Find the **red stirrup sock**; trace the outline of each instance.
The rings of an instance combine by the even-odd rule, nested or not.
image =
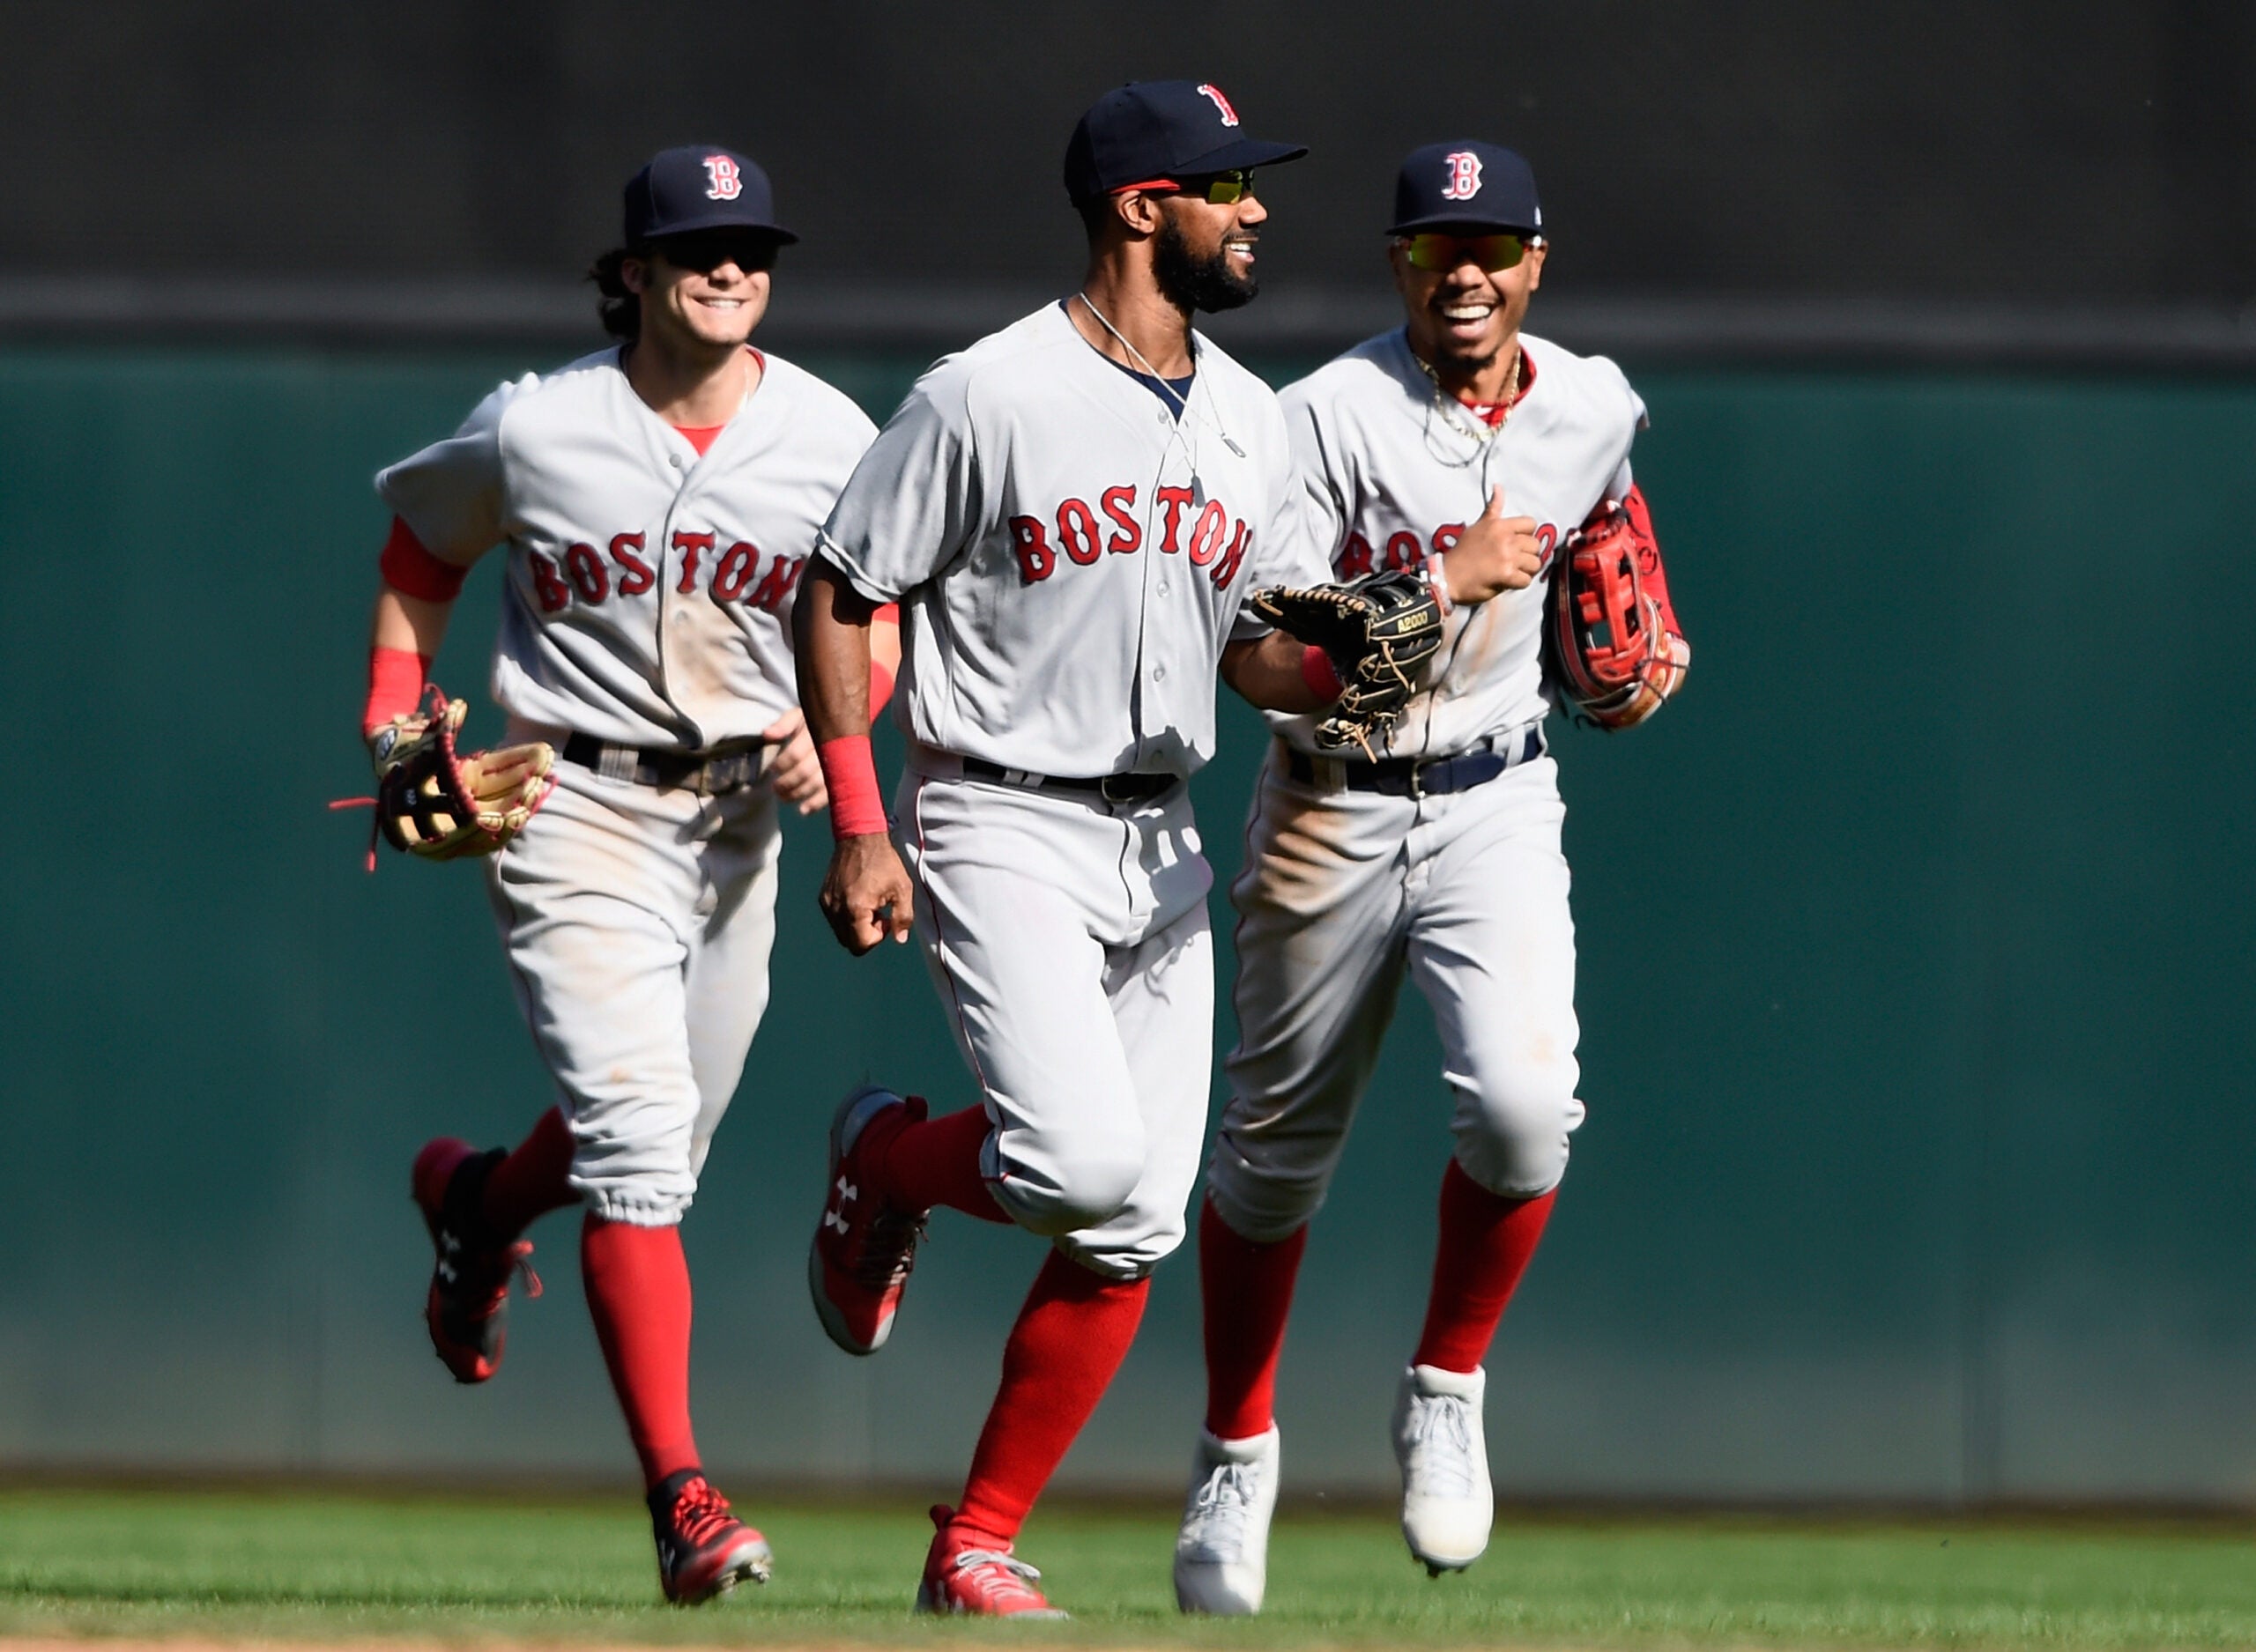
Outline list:
[[[1429,1309],[1413,1363],[1466,1374],[1480,1367],[1505,1308],[1538,1245],[1555,1199],[1555,1190],[1528,1199],[1508,1199],[1480,1188],[1452,1159],[1443,1176],[1440,1200],[1440,1229]]]
[[[543,1114],[522,1144],[492,1168],[484,1187],[482,1210],[488,1226],[498,1239],[514,1240],[542,1214],[578,1202],[578,1196],[567,1182],[574,1156],[574,1142],[560,1108],[553,1108]]]
[[[604,1220],[590,1211],[583,1223],[582,1242],[583,1279],[598,1339],[649,1487],[678,1471],[700,1466],[689,1412],[689,1364],[692,1308],[690,1279],[678,1226],[650,1227]]]
[[[1006,1345],[1000,1387],[977,1443],[965,1492],[953,1524],[1006,1547],[1014,1539],[1033,1504],[1096,1407],[1133,1341],[1148,1295],[1148,1279],[1125,1281],[1104,1278],[1054,1250],[1044,1263]]]
[[[994,1199],[981,1170],[981,1153],[993,1124],[982,1107],[975,1106],[943,1116],[902,1126],[878,1154],[879,1189],[896,1208],[914,1211],[945,1205],[991,1222],[1007,1224],[1012,1220]]]
[[[1297,1273],[1308,1240],[1305,1224],[1281,1241],[1263,1245],[1245,1239],[1228,1226],[1210,1198],[1202,1204],[1198,1239],[1204,1337],[1208,1389],[1206,1426],[1209,1434],[1224,1441],[1250,1439],[1263,1434],[1273,1426],[1275,1379]]]

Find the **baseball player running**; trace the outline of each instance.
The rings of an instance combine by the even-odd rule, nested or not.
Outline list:
[[[798,702],[786,611],[817,531],[875,429],[846,396],[747,341],[766,309],[776,250],[797,238],[775,221],[768,178],[746,157],[715,145],[664,151],[627,185],[624,245],[595,266],[615,347],[497,389],[454,434],[382,471],[375,485],[397,514],[382,560],[365,728],[382,774],[432,735],[418,705],[465,570],[494,544],[507,545],[508,576],[492,685],[515,738],[558,752],[545,806],[487,862],[486,887],[522,1005],[560,1098],[514,1152],[437,1138],[416,1157],[412,1186],[437,1251],[426,1314],[436,1352],[460,1382],[488,1381],[501,1361],[508,1282],[532,1248],[520,1235],[544,1211],[579,1204],[588,1306],[646,1479],[664,1594],[691,1603],[768,1574],[769,1549],[701,1474],[688,1406],[692,1289],[678,1230],[767,1001],[782,802],[812,812],[827,796]],[[881,703],[898,648],[882,620],[864,690]]]
[[[1088,233],[1082,287],[930,370],[871,448],[826,525],[798,606],[802,693],[831,794],[836,842],[821,901],[841,942],[857,953],[916,931],[982,1100],[943,1117],[879,1087],[850,1095],[833,1122],[830,1179],[809,1265],[817,1312],[842,1348],[869,1354],[886,1342],[925,1219],[935,1205],[1026,1228],[1053,1246],[1005,1346],[1003,1376],[957,1507],[939,1507],[917,1603],[924,1611],[1055,1616],[1013,1545],[1035,1500],[1101,1397],[1138,1328],[1152,1268],[1181,1241],[1203,1133],[1212,1036],[1211,884],[1184,782],[1212,753],[1216,671],[1254,704],[1296,712],[1325,703],[1307,647],[1247,614],[1248,591],[1277,576],[1326,577],[1295,528],[1285,424],[1271,392],[1191,327],[1192,315],[1250,300],[1264,211],[1251,174],[1305,152],[1244,136],[1231,102],[1213,85],[1154,81],[1116,89],[1084,115],[1068,145],[1064,178]],[[902,721],[910,742],[890,839],[865,732],[868,616],[897,600],[905,623]],[[1452,572],[1470,597],[1495,590],[1517,548],[1493,533]]]
[[[1452,618],[1427,689],[1408,704],[1388,755],[1326,752],[1306,718],[1272,713],[1277,738],[1251,808],[1247,867],[1235,884],[1238,1045],[1226,1063],[1231,1093],[1213,1147],[1199,1238],[1209,1396],[1174,1568],[1184,1610],[1236,1614],[1258,1611],[1280,1465],[1272,1392],[1297,1267],[1407,973],[1432,1007],[1441,1037],[1457,1146],[1442,1181],[1439,1242],[1424,1328],[1399,1383],[1392,1430],[1403,1478],[1402,1527],[1411,1552],[1434,1572],[1467,1567],[1486,1547],[1493,1508],[1481,1423],[1484,1352],[1546,1224],[1579,1121],[1572,929],[1559,795],[1541,725],[1552,704],[1540,648],[1554,546],[1608,502],[1634,497],[1628,456],[1644,408],[1611,361],[1577,356],[1520,330],[1547,250],[1532,172],[1510,150],[1466,141],[1418,149],[1399,170],[1390,255],[1406,324],[1359,345],[1281,393],[1299,489],[1313,531],[1340,576],[1429,562],[1459,543],[1466,523],[1509,509],[1541,550],[1543,573],[1531,588]]]

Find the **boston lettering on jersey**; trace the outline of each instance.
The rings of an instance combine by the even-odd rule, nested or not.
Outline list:
[[[718,534],[676,530],[670,541],[682,559],[677,594],[694,595],[701,574],[711,600],[722,604],[740,601],[780,617],[793,594],[807,558],[777,553],[768,559],[756,545],[739,540],[717,552]],[[658,574],[645,556],[646,535],[639,531],[615,534],[608,540],[608,559],[590,543],[573,543],[562,553],[561,563],[544,552],[530,551],[528,562],[542,613],[560,613],[576,599],[592,607],[612,597],[632,598],[653,590]]]
[[[1035,515],[1013,515],[1007,522],[1024,585],[1050,578],[1063,559],[1076,566],[1091,566],[1108,554],[1131,554],[1144,548],[1144,530],[1135,513],[1139,496],[1136,485],[1124,484],[1105,488],[1098,496],[1105,521],[1102,524],[1085,500],[1071,496],[1057,506],[1053,522]],[[1191,515],[1198,494],[1191,485],[1161,485],[1153,495],[1161,511],[1160,553],[1185,555],[1193,566],[1203,567],[1218,590],[1229,588],[1252,544],[1252,528],[1218,499],[1209,499]]]
[[[1423,542],[1416,532],[1404,530],[1389,532],[1375,528],[1368,535],[1360,530],[1349,531],[1334,561],[1336,576],[1344,580],[1380,571],[1406,569],[1422,566],[1428,555],[1428,544],[1434,553],[1447,553],[1466,532],[1467,523],[1453,522],[1437,526]],[[1541,559],[1537,576],[1547,569],[1560,535],[1554,523],[1540,523],[1535,530]]]

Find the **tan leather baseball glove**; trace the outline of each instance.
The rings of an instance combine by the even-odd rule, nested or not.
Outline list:
[[[396,717],[368,737],[377,777],[376,827],[394,848],[429,859],[442,860],[494,854],[523,830],[553,788],[554,750],[545,742],[531,742],[462,755],[455,741],[467,712],[464,700],[450,700],[433,684],[423,712]]]

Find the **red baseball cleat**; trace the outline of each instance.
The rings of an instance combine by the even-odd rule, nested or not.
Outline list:
[[[848,1095],[835,1115],[830,1135],[829,1182],[824,1209],[809,1254],[809,1285],[816,1311],[827,1335],[841,1349],[856,1355],[870,1355],[885,1345],[930,1212],[898,1211],[884,1204],[867,1170],[875,1154],[905,1125],[924,1120],[928,1105],[922,1097],[902,1098],[873,1085]]]
[[[662,1587],[669,1602],[685,1605],[701,1604],[729,1592],[742,1580],[765,1584],[772,1572],[772,1552],[761,1534],[733,1517],[730,1503],[694,1468],[672,1474],[649,1493]]]
[[[1059,1620],[1069,1619],[1070,1614],[1051,1606],[1035,1584],[1041,1575],[1035,1567],[1013,1556],[1008,1546],[980,1547],[975,1535],[958,1532],[950,1526],[955,1511],[945,1505],[934,1505],[929,1512],[938,1530],[928,1555],[916,1604],[917,1611]]]
[[[507,1300],[511,1275],[523,1271],[529,1298],[541,1295],[541,1284],[529,1264],[531,1242],[494,1241],[478,1212],[486,1176],[507,1152],[499,1147],[482,1153],[458,1138],[442,1137],[427,1142],[416,1157],[412,1175],[412,1194],[426,1221],[436,1255],[425,1313],[434,1349],[457,1382],[469,1385],[487,1381],[497,1372],[505,1344]]]

